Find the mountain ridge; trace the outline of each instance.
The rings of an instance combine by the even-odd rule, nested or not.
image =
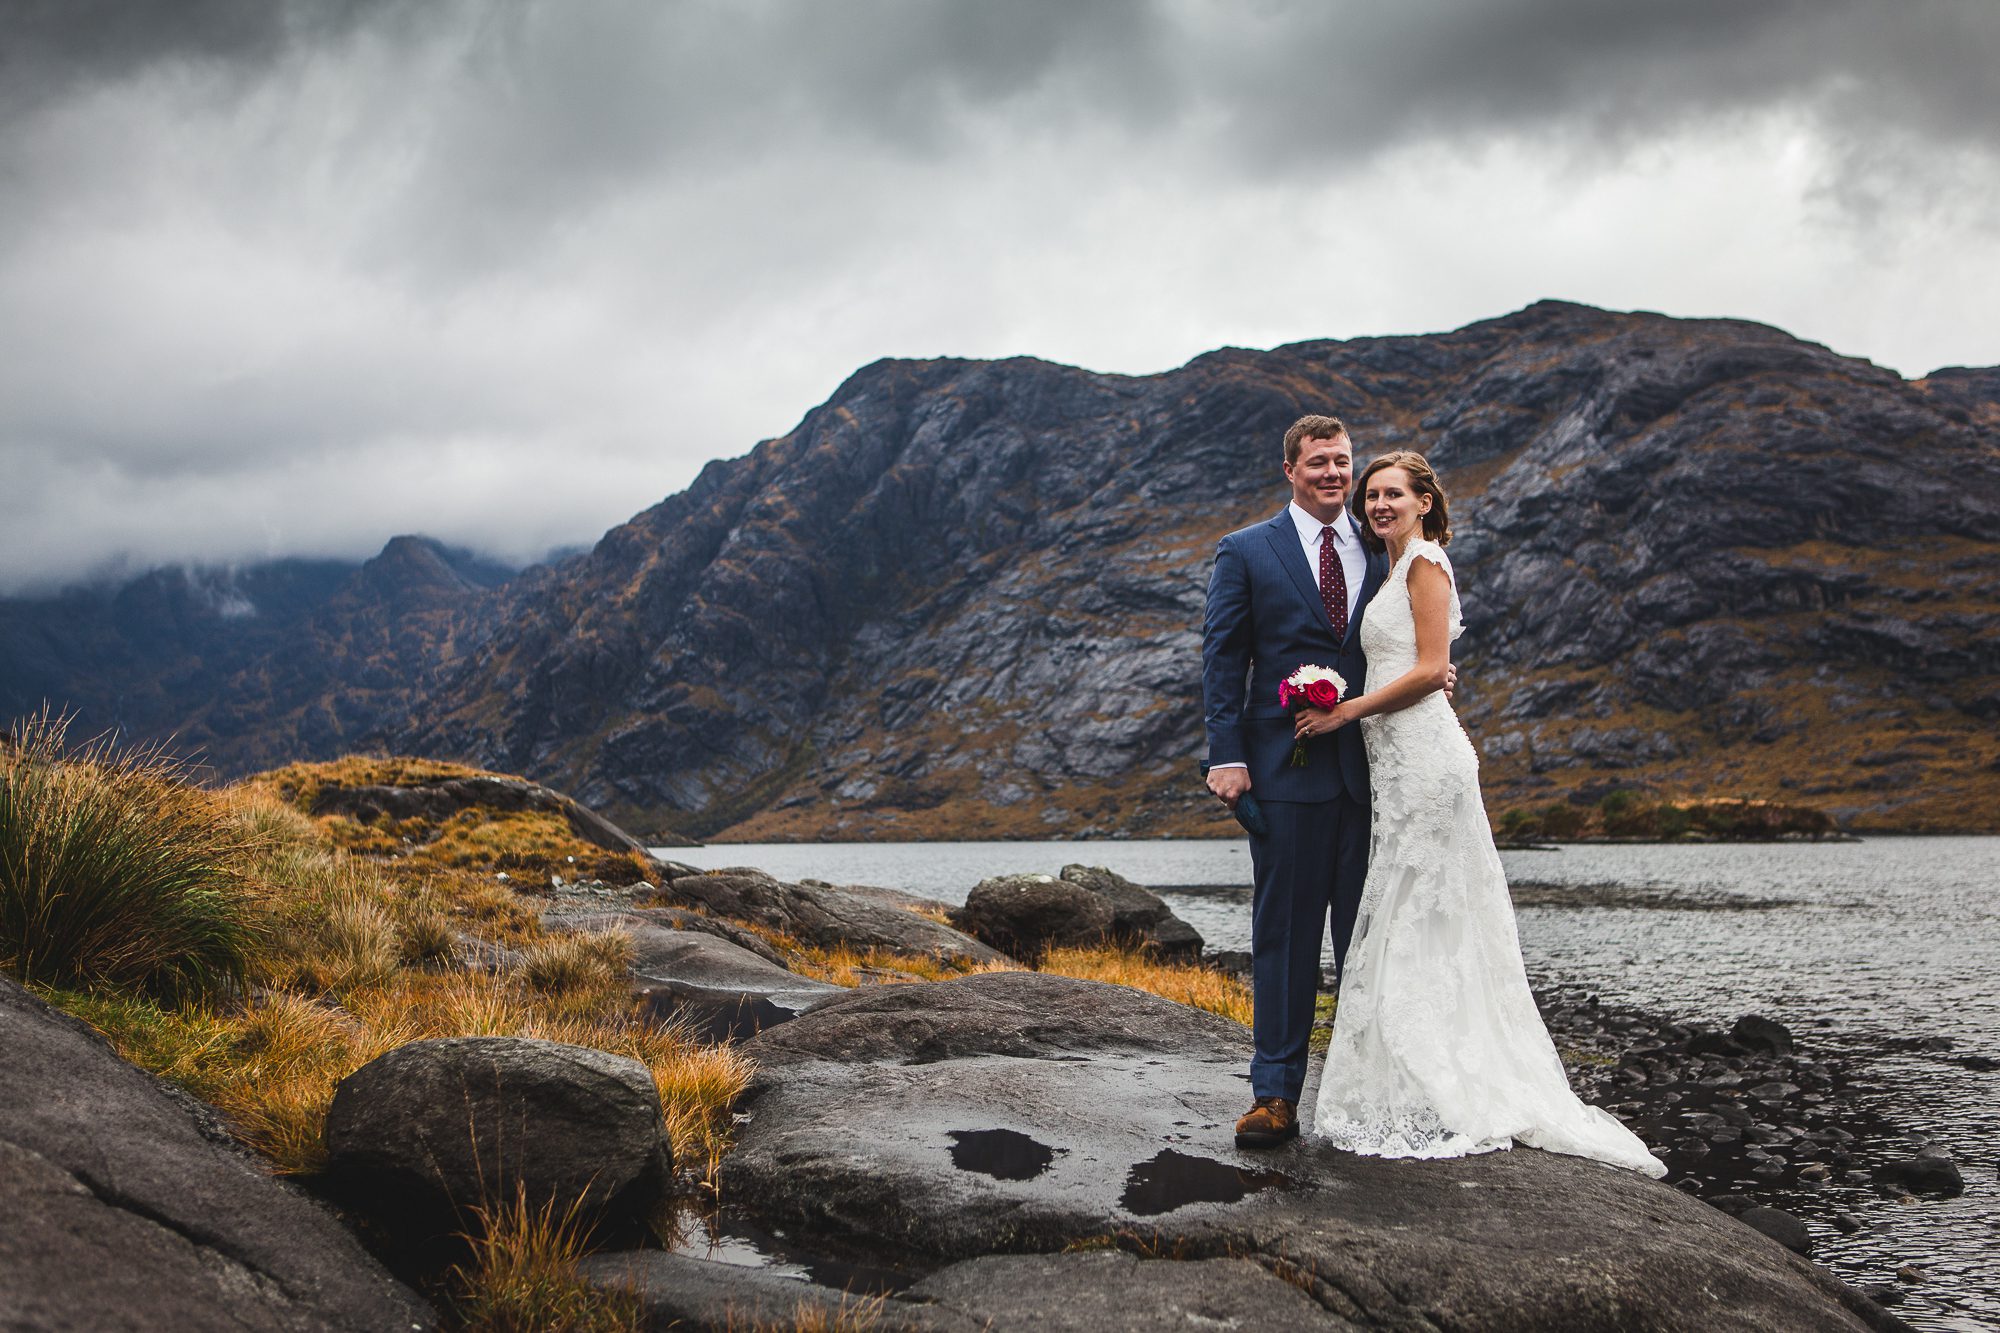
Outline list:
[[[1456,331],[1213,351],[1151,376],[1107,375],[1034,358],[879,360],[859,369],[791,431],[705,468],[687,489],[637,513],[585,552],[489,587],[452,587],[412,548],[397,553],[405,575],[326,598],[288,648],[250,655],[185,725],[229,769],[374,745],[535,775],[638,827],[729,838],[1065,836],[1227,831],[1199,784],[1198,630],[1208,554],[1219,535],[1282,507],[1277,438],[1297,414],[1332,409],[1350,422],[1361,455],[1410,446],[1430,454],[1451,490],[1468,627],[1459,702],[1496,807],[1594,799],[1621,786],[1668,796],[1756,796],[1817,805],[1858,828],[2000,828],[2000,748],[1987,734],[2000,703],[2000,369],[1948,368],[1917,381],[1746,320],[1688,320],[1543,302]]]

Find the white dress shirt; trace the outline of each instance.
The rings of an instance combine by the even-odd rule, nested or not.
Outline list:
[[[1335,553],[1341,561],[1348,599],[1348,623],[1352,623],[1366,572],[1366,556],[1350,513],[1343,508],[1332,525],[1324,525],[1294,501],[1288,505],[1288,511],[1297,530],[1310,571],[1317,585],[1320,566],[1320,544],[1326,529],[1330,526]]]
[[[1348,623],[1352,625],[1366,571],[1366,556],[1350,513],[1344,508],[1331,525],[1323,524],[1294,500],[1288,506],[1288,512],[1296,528],[1309,569],[1316,585],[1319,577],[1321,540],[1328,539],[1334,541],[1334,552],[1342,565],[1348,600]],[[1216,763],[1211,769],[1247,768],[1247,763]]]

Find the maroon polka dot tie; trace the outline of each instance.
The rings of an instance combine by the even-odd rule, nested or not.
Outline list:
[[[1348,596],[1342,561],[1334,547],[1334,528],[1330,525],[1323,528],[1319,554],[1319,584],[1321,595],[1337,641],[1344,641],[1347,625]]]

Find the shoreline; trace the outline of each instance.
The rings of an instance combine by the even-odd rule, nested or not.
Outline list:
[[[1519,841],[1495,839],[1497,851],[1558,851],[1567,846],[1664,846],[1843,845],[1887,838],[1935,839],[2000,837],[2000,830],[1870,829],[1859,832],[1840,831],[1832,834],[1753,837],[1686,836],[1667,838],[1597,836]],[[884,838],[858,834],[809,839],[796,838],[755,841],[704,841],[690,845],[648,844],[650,851],[667,854],[694,849],[779,846],[792,847],[829,846],[1023,845],[1052,844],[1078,845],[1189,842],[1215,843],[1248,842],[1241,830],[1211,834],[1112,834],[1063,837],[1001,837],[960,839]]]
[[[1883,1306],[1900,1307],[1921,1284],[1928,1257],[1895,1240],[1890,1221],[1907,1218],[1907,1208],[1933,1206],[1949,1196],[1912,1190],[1903,1171],[1927,1145],[1882,1108],[1876,1063],[1902,1049],[1892,1038],[1873,1051],[1829,1042],[1820,1027],[1797,1034],[1768,1018],[1744,1014],[1730,1031],[1701,1021],[1684,1021],[1603,997],[1586,987],[1541,974],[1531,978],[1539,1009],[1580,1097],[1617,1115],[1669,1166],[1668,1184],[1752,1225],[1810,1257]],[[1923,1293],[1948,1307],[1957,1303],[1944,1287]]]

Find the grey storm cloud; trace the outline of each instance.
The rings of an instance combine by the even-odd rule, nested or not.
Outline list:
[[[1395,5],[1174,0],[742,0],[313,0],[0,0],[0,453],[0,592],[158,560],[362,553],[412,528],[520,559],[596,532],[795,419],[856,365],[884,354],[1029,352],[1147,370],[1232,339],[1336,333],[1259,303],[1334,254],[1357,273],[1417,274],[1328,307],[1365,333],[1494,313],[1545,294],[1614,301],[1634,260],[1611,248],[1579,267],[1554,240],[1513,286],[1498,273],[1537,245],[1539,220],[1608,179],[1638,183],[1575,224],[1599,239],[1660,215],[1664,251],[1697,207],[1664,194],[1694,179],[1749,225],[1807,200],[1797,227],[1703,276],[1701,245],[1652,261],[1710,312],[1795,320],[1819,309],[1810,270],[1759,306],[1752,285],[1787,262],[1877,266],[1879,291],[1908,292],[1912,325],[1967,328],[1989,303],[1975,276],[1941,284],[2000,212],[2000,8],[1985,0],[1403,0]],[[1808,144],[1791,176],[1745,172],[1752,134]],[[1716,171],[1653,181],[1644,159],[1714,150]],[[1832,330],[1880,326],[1859,290],[1825,318]],[[1493,250],[1453,216],[1493,210]]]

